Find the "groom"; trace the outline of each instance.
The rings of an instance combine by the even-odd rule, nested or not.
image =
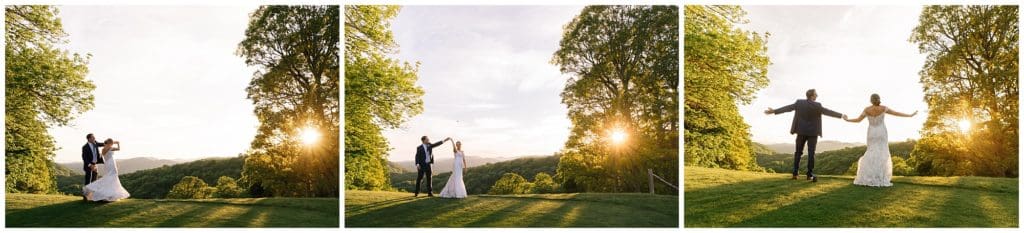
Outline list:
[[[93,134],[89,133],[86,137],[88,142],[82,147],[82,152],[83,168],[85,175],[83,187],[97,180],[98,172],[96,164],[103,164],[104,162],[99,152],[99,147],[103,147],[105,145],[96,141]],[[83,201],[88,199],[83,191]]]
[[[846,116],[823,107],[820,103],[815,102],[817,95],[815,89],[810,89],[805,92],[807,99],[798,99],[795,103],[775,110],[768,108],[764,113],[768,115],[785,113],[791,111],[795,111],[791,128],[791,134],[796,134],[794,165],[792,176],[793,181],[798,179],[798,170],[801,156],[806,142],[808,151],[807,179],[817,183],[817,178],[813,175],[815,149],[818,137],[822,137],[821,115],[825,115],[837,118],[846,118]]]
[[[435,143],[430,143],[428,136],[422,136],[421,139],[422,144],[418,146],[416,151],[415,160],[417,171],[416,187],[415,190],[414,197],[417,197],[420,189],[420,183],[424,176],[426,176],[427,197],[433,197],[432,192],[432,175],[431,166],[434,162],[434,158],[432,152],[433,148],[441,145],[446,141],[450,139],[450,137]]]

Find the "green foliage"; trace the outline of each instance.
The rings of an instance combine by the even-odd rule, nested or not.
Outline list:
[[[243,156],[233,158],[218,158],[206,159],[185,163],[164,166],[120,175],[121,184],[131,193],[132,198],[140,198],[144,199],[153,198],[165,198],[173,186],[186,176],[195,176],[210,184],[216,183],[220,177],[226,176],[234,178],[239,176],[245,159]],[[80,195],[83,178],[83,174],[69,172],[57,177],[57,183],[61,193],[72,195]]]
[[[542,173],[537,173],[534,177],[533,187],[530,193],[540,194],[555,193],[558,188],[552,177],[546,173],[540,172]]]
[[[965,175],[1018,177],[1018,155],[1019,134],[1019,85],[1019,24],[1018,5],[943,5],[923,7],[918,25],[911,34],[910,41],[917,44],[920,52],[928,55],[924,65],[919,73],[929,112],[922,131],[922,136],[908,164],[924,175],[938,175],[942,176]],[[962,119],[967,119],[973,124],[968,132],[959,132],[957,122]]]
[[[74,228],[93,227],[111,228],[120,227],[154,228],[181,227],[197,228],[202,227],[243,227],[252,228],[275,227],[339,227],[339,198],[269,198],[247,199],[185,199],[163,200],[129,198],[108,204],[84,202],[77,196],[25,194],[6,194],[5,226],[11,228],[31,227],[38,228],[70,227]],[[90,219],[83,222],[83,218]]]
[[[7,5],[5,9],[5,155],[6,180],[5,189],[7,193],[56,193],[55,173],[51,166],[56,147],[52,138],[47,131],[48,126],[65,126],[80,114],[91,109],[93,105],[93,97],[91,91],[96,87],[85,77],[88,72],[89,55],[82,56],[62,49],[67,42],[67,34],[63,31],[57,8],[50,6]]]
[[[641,194],[637,193],[590,193],[505,195],[501,196],[473,195],[456,201],[440,198],[411,198],[412,193],[398,192],[368,191],[348,190],[345,194],[345,226],[350,228],[357,227],[670,227],[675,228],[679,226],[679,196]],[[456,210],[460,214],[450,214]],[[396,213],[400,213],[400,217],[396,217]]]
[[[246,187],[260,187],[257,196],[327,197],[339,196],[339,124],[340,120],[339,85],[339,10],[339,6],[283,5],[260,7],[251,14],[244,40],[239,43],[237,54],[245,59],[247,65],[258,67],[246,91],[254,106],[254,112],[260,123],[242,173],[241,183]],[[318,131],[323,136],[313,145],[302,145],[299,140],[300,133],[307,128]]]
[[[559,48],[553,55],[552,62],[560,67],[561,72],[570,75],[561,94],[562,103],[566,105],[572,126],[555,178],[570,192],[639,192],[647,190],[647,168],[668,180],[678,180],[678,132],[679,124],[678,101],[679,85],[678,6],[587,6],[565,26]],[[616,144],[609,139],[615,129],[627,135],[626,141]],[[664,186],[658,186],[660,192],[675,192]]]
[[[488,193],[489,194],[525,194],[530,192],[533,185],[520,175],[513,173],[505,173],[499,180],[495,182]]]
[[[213,197],[218,198],[235,198],[244,197],[245,192],[246,190],[238,186],[237,182],[234,178],[226,176],[221,176],[217,181],[216,191],[213,193]]]
[[[741,170],[760,170],[755,160],[755,153],[751,146],[749,127],[739,113],[737,104],[749,104],[755,97],[755,92],[767,86],[769,82],[767,75],[769,61],[766,44],[768,34],[761,35],[755,32],[742,30],[735,25],[747,23],[743,16],[747,13],[739,6],[706,6],[690,5],[685,7],[685,23],[684,27],[685,53],[684,85],[686,89],[684,111],[685,116],[684,135],[685,146],[684,163],[688,166],[695,166]]]
[[[815,169],[814,173],[820,175],[838,175],[842,174],[851,175],[855,175],[857,163],[867,150],[867,146],[859,146],[821,152],[817,152],[815,156]],[[912,150],[918,142],[911,140],[903,142],[888,143],[890,154],[893,161],[893,175],[914,175],[913,169],[908,168],[905,160],[909,158]],[[793,166],[793,154],[773,154],[767,155],[759,154],[757,157],[757,162],[760,166],[778,173],[782,173],[791,174]],[[800,174],[806,174],[807,155],[803,155],[801,161]]]
[[[554,155],[542,157],[528,157],[482,165],[468,168],[463,177],[467,189],[467,193],[471,195],[478,194],[486,194],[492,185],[506,173],[527,174],[539,174],[541,173],[550,174],[555,172],[561,157],[558,153]],[[411,192],[415,189],[415,180],[417,173],[413,171],[408,173],[392,174],[391,178],[392,186],[399,190]],[[443,188],[450,176],[452,172],[444,172],[446,173],[435,174],[432,180],[435,190],[439,190]],[[441,166],[452,166],[449,164],[445,165],[439,164],[434,164],[434,170]]]
[[[187,176],[182,178],[180,182],[174,185],[166,197],[169,199],[203,199],[213,197],[213,190],[211,190],[207,183],[195,176]]]
[[[394,42],[390,27],[390,20],[396,16],[399,10],[399,6],[346,5],[345,10],[345,121],[345,189],[384,190],[390,189],[386,154],[389,149],[388,143],[381,133],[383,129],[397,128],[408,119],[422,112],[423,104],[421,97],[424,93],[422,89],[416,85],[418,64],[414,65],[389,58],[389,55],[397,52],[398,45]]]
[[[697,167],[685,167],[684,222],[686,228],[711,227],[743,227],[747,228],[768,227],[1006,227],[1015,228],[1019,226],[1018,197],[1019,179],[982,177],[894,177],[892,187],[882,188],[853,185],[853,176],[821,176],[817,183],[790,180],[787,174],[760,173]]]

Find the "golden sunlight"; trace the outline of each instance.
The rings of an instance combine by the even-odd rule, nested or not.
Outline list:
[[[303,128],[300,132],[300,138],[303,144],[308,145],[306,146],[311,145],[316,143],[319,139],[321,135],[316,128],[310,127],[305,127],[307,128]]]
[[[614,144],[620,144],[626,140],[627,136],[627,134],[621,129],[616,128],[612,130],[611,135],[611,139]]]
[[[970,120],[966,119],[962,119],[958,121],[958,126],[961,132],[967,132],[969,131],[971,127],[971,123]]]

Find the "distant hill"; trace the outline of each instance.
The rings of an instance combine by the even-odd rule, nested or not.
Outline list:
[[[822,152],[841,149],[851,147],[863,146],[866,144],[860,143],[853,143],[843,142],[837,141],[827,140],[825,141],[818,141],[816,145],[816,152]],[[795,143],[777,143],[775,144],[765,144],[766,147],[777,153],[788,154],[792,155],[795,150]],[[804,150],[806,155],[806,147]]]
[[[766,145],[760,143],[754,142],[753,142],[751,147],[754,151],[755,155],[771,155],[779,153]]]
[[[532,182],[536,174],[540,172],[544,172],[554,177],[556,171],[560,156],[556,155],[551,156],[535,157],[526,157],[468,168],[468,171],[464,175],[464,180],[468,194],[482,194],[487,192],[494,183],[504,174],[510,172],[517,173]],[[391,178],[392,186],[399,190],[410,192],[414,191],[417,172],[413,171],[406,173],[395,173],[391,174]],[[435,170],[432,182],[435,193],[441,192],[451,173],[449,167],[448,172],[440,173]],[[424,183],[421,188],[421,192],[426,192]],[[434,168],[438,168],[442,166],[435,165]]]
[[[525,157],[544,157],[542,156],[532,156],[510,157],[488,157],[466,156],[467,167],[474,167],[492,163],[500,162]],[[453,161],[454,159],[451,153],[446,153],[443,157],[439,154],[435,154],[435,162],[432,168],[433,173],[436,174],[447,172],[451,172]],[[392,168],[392,173],[416,172],[416,170],[414,161],[410,160],[406,160],[404,161],[389,161],[389,164]]]
[[[187,161],[179,160],[162,159],[150,157],[135,157],[137,158],[119,159],[117,161],[120,174],[126,174],[141,170],[151,169],[167,165],[171,165],[185,162]],[[69,163],[57,163],[62,167],[69,169],[74,174],[83,175],[82,165],[83,166],[81,162],[71,162]]]
[[[841,149],[822,152],[817,152],[815,156],[815,174],[826,175],[835,175],[849,174],[856,171],[851,168],[866,151],[866,146],[857,146]],[[902,142],[890,143],[889,146],[894,165],[893,171],[894,175],[911,175],[911,170],[905,163],[914,147],[916,141],[906,141]],[[793,165],[793,155],[791,151],[790,153],[779,153],[770,155],[758,154],[756,158],[758,165],[778,173],[791,173]],[[805,154],[801,159],[800,175],[804,175],[806,171],[807,156]]]
[[[235,157],[231,158],[210,158],[189,162],[170,165],[164,165],[160,167],[120,175],[121,184],[131,193],[131,198],[164,198],[174,184],[178,183],[183,176],[195,176],[200,178],[210,185],[216,185],[217,179],[221,176],[226,176],[238,179],[244,162],[244,157]],[[58,188],[62,193],[74,195],[78,195],[81,191],[82,183],[84,179],[80,167],[77,174],[69,175],[57,175]]]

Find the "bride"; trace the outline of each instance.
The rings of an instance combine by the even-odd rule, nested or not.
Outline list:
[[[857,174],[853,184],[860,185],[878,187],[885,187],[892,186],[891,180],[893,167],[888,146],[887,130],[884,121],[884,117],[886,113],[897,116],[906,117],[911,117],[917,114],[917,111],[911,114],[900,113],[880,104],[880,96],[877,94],[872,94],[870,100],[872,105],[865,108],[860,116],[854,119],[847,119],[844,115],[844,120],[855,123],[867,118],[869,122],[867,133],[867,149],[863,156],[858,160],[857,167]]]
[[[119,141],[115,141],[111,139],[105,139],[102,151],[103,161],[105,161],[105,167],[106,173],[99,179],[83,187],[84,191],[88,200],[95,201],[115,201],[127,198],[131,195],[123,187],[119,179],[116,162],[113,157],[114,151],[119,151],[121,147]],[[116,143],[117,147],[113,147]]]
[[[445,198],[463,198],[467,197],[467,191],[463,179],[463,175],[466,165],[464,154],[461,148],[461,141],[459,141],[454,144],[453,150],[455,158],[454,159],[452,173],[443,189],[440,193],[440,197]]]

